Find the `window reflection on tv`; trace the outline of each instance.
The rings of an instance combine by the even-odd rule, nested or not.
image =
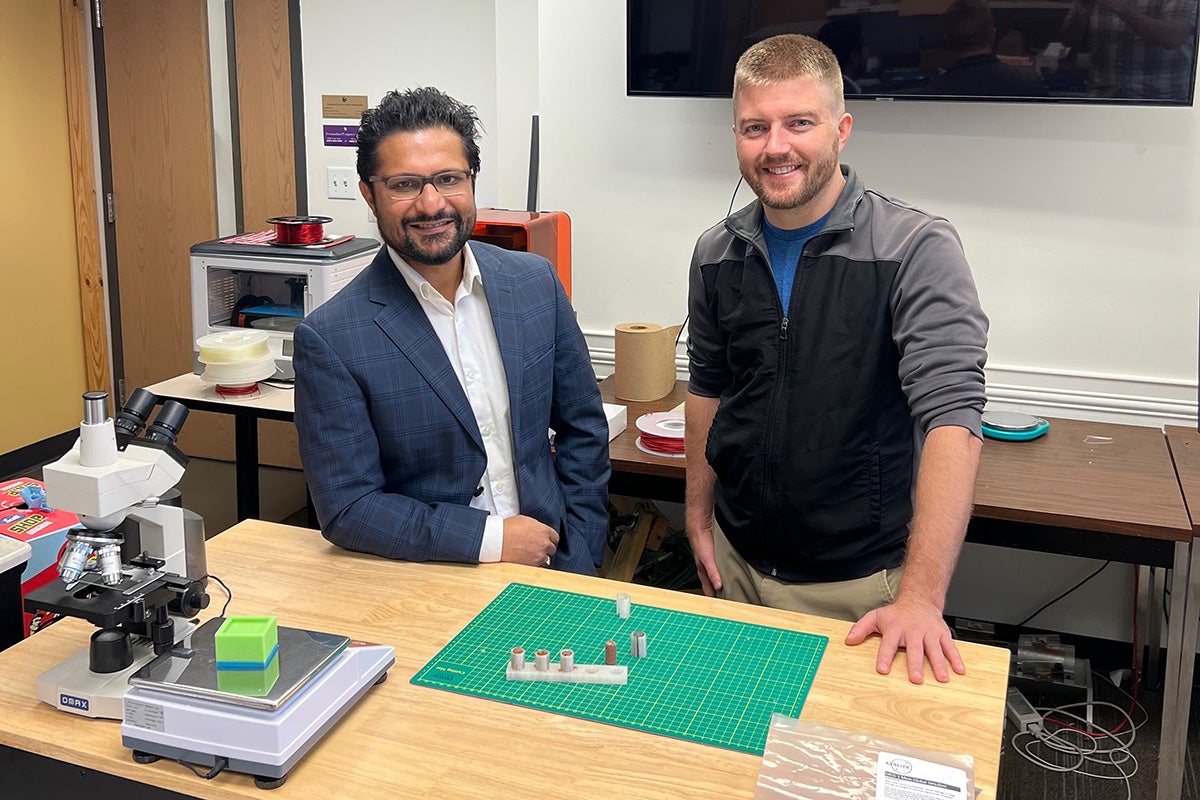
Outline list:
[[[1197,0],[849,0],[627,0],[627,87],[629,95],[731,96],[734,65],[740,54],[753,43],[780,33],[804,33],[824,41],[839,59],[847,98],[1094,102],[1139,105],[1191,105],[1196,70]]]

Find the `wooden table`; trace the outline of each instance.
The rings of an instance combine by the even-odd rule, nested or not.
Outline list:
[[[1008,663],[1006,650],[964,643],[968,673],[945,684],[910,685],[902,656],[888,677],[874,673],[875,643],[852,648],[842,644],[848,623],[698,596],[509,564],[463,565],[395,562],[334,548],[315,531],[247,520],[209,541],[208,567],[233,590],[230,614],[276,614],[281,625],[328,631],[395,646],[397,659],[387,681],[373,689],[269,796],[285,798],[462,797],[752,798],[761,759],[757,756],[414,685],[409,679],[508,583],[515,581],[609,597],[626,590],[635,602],[826,635],[831,638],[801,718],[900,739],[918,746],[972,754],[982,799],[995,798]],[[175,763],[135,764],[120,743],[118,722],[77,718],[34,699],[34,676],[86,645],[93,628],[79,619],[66,619],[0,654],[0,744],[97,771],[202,798],[264,798],[248,776],[228,772],[206,782]]]
[[[660,400],[648,402],[636,402],[617,399],[614,392],[615,380],[610,376],[599,383],[603,402],[624,404],[627,408],[627,428],[610,442],[610,457],[612,465],[612,475],[609,488],[610,494],[625,495],[683,503],[683,481],[686,471],[684,459],[647,453],[636,447],[636,441],[639,433],[636,427],[636,419],[646,413],[672,410],[686,399],[686,382],[677,381],[671,393]]]
[[[969,541],[1021,549],[1116,560],[1149,568],[1172,567],[1172,586],[1166,654],[1163,723],[1160,744],[1158,798],[1173,800],[1179,796],[1190,701],[1191,666],[1196,644],[1197,591],[1187,591],[1200,576],[1200,546],[1193,547],[1193,529],[1176,476],[1177,457],[1174,463],[1161,429],[1052,418],[1049,433],[1032,442],[985,441],[975,488],[975,504],[967,535]],[[679,381],[671,395],[654,403],[628,403],[628,428],[611,445],[613,472],[610,491],[682,503],[686,471],[683,460],[645,454],[635,446],[637,416],[650,411],[671,409],[686,396],[686,383]],[[1161,632],[1157,601],[1150,603],[1153,573],[1144,568],[1141,603],[1155,669]],[[1193,508],[1200,508],[1200,436],[1189,439],[1195,483]],[[616,402],[611,378],[600,383],[605,402]]]

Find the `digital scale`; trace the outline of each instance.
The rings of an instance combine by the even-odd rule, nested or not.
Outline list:
[[[1022,413],[1005,411],[985,411],[982,415],[982,433],[989,438],[1007,441],[1028,441],[1039,437],[1049,430],[1049,422],[1042,418]]]
[[[122,745],[133,750],[133,759],[139,763],[152,763],[162,757],[213,770],[212,776],[224,769],[251,774],[259,788],[270,789],[282,785],[293,766],[375,685],[383,681],[395,660],[394,647],[351,640],[344,636],[279,626],[279,679],[262,694],[242,694],[219,690],[214,637],[224,618],[215,618],[198,627],[190,639],[146,665],[129,679],[130,687],[123,700]]]

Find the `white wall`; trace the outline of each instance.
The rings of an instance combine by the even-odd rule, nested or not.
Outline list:
[[[1045,414],[1147,424],[1195,420],[1199,273],[1194,256],[1200,243],[1196,109],[1011,105],[851,102],[855,129],[843,157],[874,188],[950,218],[961,234],[991,325],[988,378],[990,400],[998,407],[1033,409]],[[685,311],[687,265],[696,235],[725,216],[736,179],[729,100],[626,97],[624,4],[541,2],[539,6],[539,95],[543,129],[543,205],[569,211],[574,223],[574,300],[597,361],[611,363],[612,325],[627,321],[681,322]],[[947,601],[952,614],[1015,623],[1098,566],[1100,562],[968,545]],[[1131,638],[1132,568],[1115,564],[1084,588],[1037,618],[1047,628],[1117,639]],[[743,188],[737,206],[751,198]]]
[[[499,177],[497,91],[496,17],[494,0],[441,0],[435,3],[400,3],[389,0],[301,0],[301,23],[304,94],[304,125],[310,214],[330,216],[334,221],[325,230],[339,234],[348,233],[380,239],[364,200],[327,199],[326,167],[355,167],[355,147],[327,147],[323,145],[322,124],[355,124],[355,120],[321,118],[321,94],[367,95],[368,105],[375,106],[387,91],[432,85],[475,107],[488,133],[481,141],[482,172],[476,185],[479,205],[496,205]]]
[[[1036,404],[1044,413],[1140,422],[1195,419],[1199,274],[1194,256],[1200,244],[1197,138],[1198,111],[1186,109],[850,101],[855,127],[844,156],[873,188],[948,217],[959,229],[991,322],[989,374],[992,399]],[[626,97],[624,4],[543,2],[539,5],[540,101],[543,114],[544,203],[571,212],[575,226],[575,282],[580,322],[599,341],[619,321],[680,322],[685,310],[687,261],[697,234],[724,216],[736,181],[729,100]],[[738,206],[751,198],[743,188]]]
[[[1197,314],[1200,274],[1193,257],[1200,244],[1200,157],[1196,156],[1198,110],[1006,104],[850,103],[856,126],[844,157],[872,187],[948,217],[958,227],[991,322],[988,398],[996,405],[1054,415],[1143,424],[1194,421],[1196,412]],[[353,150],[321,146],[320,93],[366,93],[373,104],[385,89],[431,83],[479,107],[486,128],[479,205],[524,207],[529,113],[541,114],[541,209],[565,210],[573,218],[573,299],[600,375],[611,371],[613,326],[631,320],[680,323],[685,315],[688,262],[696,236],[725,215],[736,180],[729,100],[626,97],[624,4],[525,0],[449,0],[432,7],[375,0],[303,0],[302,9],[310,211],[334,216],[333,230],[375,235],[362,201],[323,201],[326,164],[353,164]],[[949,611],[1013,623],[1095,567],[1090,561],[968,546],[950,594]],[[1114,565],[1077,595],[1038,618],[1046,627],[1111,638],[1129,638],[1130,568]],[[460,54],[451,57],[430,32],[450,30],[460,36]],[[738,206],[752,197],[742,189]]]

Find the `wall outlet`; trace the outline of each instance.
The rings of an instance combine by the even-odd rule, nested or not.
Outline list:
[[[350,167],[327,167],[327,197],[331,199],[353,199],[358,196],[357,185],[358,179],[355,169]]]

